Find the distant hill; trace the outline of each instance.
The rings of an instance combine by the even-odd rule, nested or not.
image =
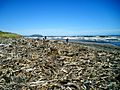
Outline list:
[[[0,37],[3,38],[18,38],[23,37],[21,35],[9,32],[4,32],[0,30]]]
[[[35,34],[31,35],[27,35],[24,37],[44,37],[42,35],[38,34]]]

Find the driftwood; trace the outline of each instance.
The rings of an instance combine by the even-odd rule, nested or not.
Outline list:
[[[119,50],[112,49],[112,51],[110,50],[104,50],[102,45],[102,49],[97,46],[92,47],[88,45],[89,46],[82,44],[69,43],[67,44],[61,41],[48,40],[32,39],[22,38],[18,38],[20,39],[2,39],[0,43],[0,90],[53,90],[100,90],[105,89],[118,90],[120,87],[120,52]]]

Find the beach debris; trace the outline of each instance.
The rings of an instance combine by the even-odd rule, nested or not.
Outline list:
[[[0,40],[0,90],[100,90],[104,89],[111,90],[119,90],[120,86],[120,51],[115,50],[113,49],[112,51],[103,49],[104,48],[102,45],[102,49],[96,46],[93,47],[75,43],[71,43],[67,44],[65,42],[61,41],[49,40],[45,40],[25,38],[19,38],[17,39],[4,39]]]

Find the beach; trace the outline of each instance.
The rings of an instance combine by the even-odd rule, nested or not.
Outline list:
[[[67,42],[59,40],[43,40],[39,39],[23,38],[12,39],[0,38],[0,90],[119,90],[120,86],[120,47],[115,46],[106,44],[106,45],[102,44],[86,43],[82,42],[82,43]]]

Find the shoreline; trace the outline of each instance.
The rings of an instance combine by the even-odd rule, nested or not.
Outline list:
[[[94,42],[96,43],[92,42],[78,42],[70,41],[67,43],[78,44],[85,46],[88,46],[92,48],[100,49],[107,50],[105,49],[111,50],[109,49],[113,50],[120,51],[120,47],[112,44],[106,43],[105,44],[101,43],[98,43]],[[64,40],[58,40],[52,39],[48,39],[48,41],[53,41],[60,42],[58,41],[65,43],[67,42]],[[37,38],[33,39],[35,38],[27,38],[21,37],[23,38],[16,38],[16,39],[26,39],[37,40]],[[5,40],[10,39],[11,39],[15,40],[15,38],[4,38],[0,38],[2,40],[3,39],[7,39]],[[43,40],[38,38],[38,40],[43,41]],[[2,45],[1,41],[0,42]],[[47,39],[46,38],[46,40],[47,40]],[[3,40],[3,42],[4,42],[4,41]]]
[[[110,44],[105,44],[99,43],[85,42],[77,42],[79,43],[75,42],[70,42],[73,43],[80,44],[91,47],[92,48],[94,48],[104,50],[109,50],[110,51],[115,50],[119,52],[120,51],[120,47],[118,46],[117,46]]]
[[[78,42],[70,41],[67,43],[77,44],[85,46],[87,46],[94,49],[103,50],[108,51],[106,50],[110,51],[114,51],[115,50],[119,52],[120,51],[120,47],[112,44],[106,43],[105,44],[101,43],[98,43],[94,42],[96,43],[92,42]],[[58,40],[52,39],[54,40],[50,39],[50,41],[58,41],[66,43],[66,41],[64,40]],[[40,40],[41,40],[41,39],[40,38]]]

